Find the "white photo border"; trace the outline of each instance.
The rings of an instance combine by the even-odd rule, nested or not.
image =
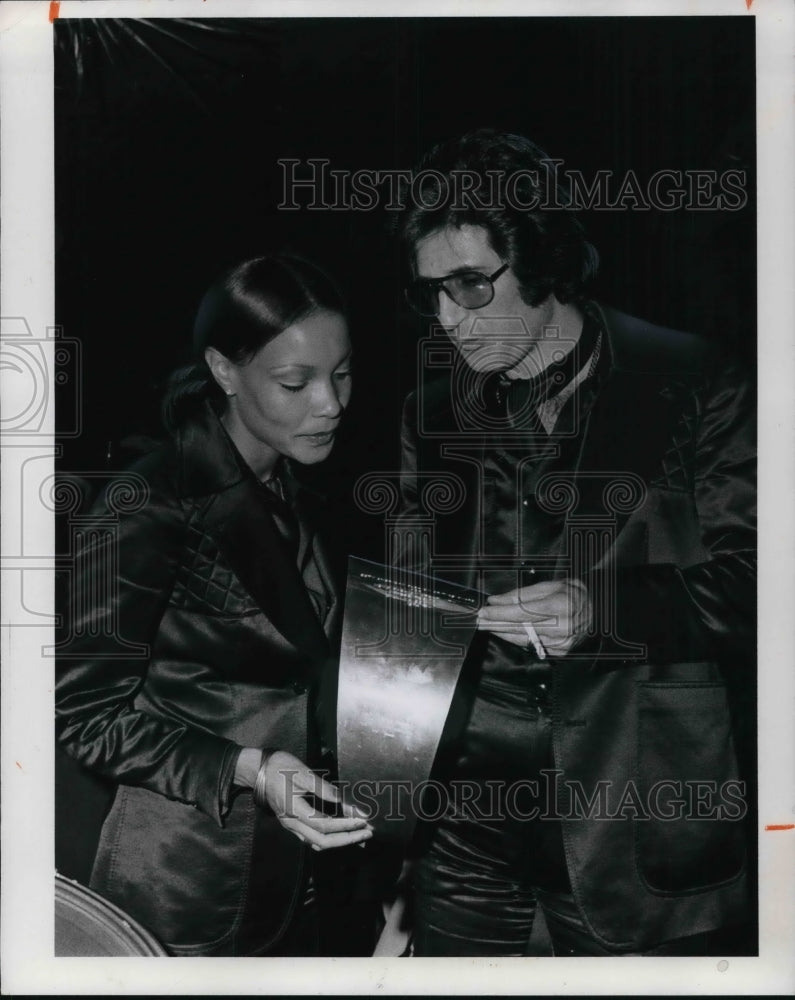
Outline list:
[[[757,39],[758,233],[758,301],[760,416],[759,792],[760,957],[690,958],[390,960],[372,959],[58,959],[53,957],[53,860],[52,661],[40,655],[53,636],[25,609],[51,614],[54,533],[51,514],[28,507],[20,489],[25,462],[52,462],[57,450],[53,427],[44,423],[34,439],[3,435],[2,544],[2,922],[0,926],[4,991],[9,994],[422,994],[713,994],[790,993],[795,991],[795,829],[767,830],[795,823],[795,794],[793,586],[795,463],[780,456],[795,456],[793,397],[795,306],[791,280],[795,269],[792,178],[795,174],[792,103],[795,12],[789,0],[707,0],[699,4],[662,0],[551,0],[471,2],[382,2],[376,8],[362,0],[111,0],[100,2],[0,2],[1,260],[0,312],[4,318],[23,317],[39,349],[52,353],[54,324],[53,51],[51,17],[221,17],[492,16],[569,16],[730,15],[755,18]],[[11,395],[3,398],[3,414],[16,413],[20,401]],[[2,371],[4,389],[14,390]]]

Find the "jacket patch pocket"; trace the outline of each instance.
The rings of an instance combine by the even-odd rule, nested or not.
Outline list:
[[[747,810],[738,776],[726,690],[723,684],[687,683],[644,683],[639,686],[637,761],[638,790],[649,815],[635,822],[635,845],[638,871],[650,890],[665,893],[693,892],[728,881],[741,874],[744,866],[744,837],[742,820]]]
[[[197,809],[141,788],[121,786],[103,831],[91,886],[142,923],[170,950],[177,946],[208,950],[231,937],[239,923],[245,903],[252,842],[254,813],[249,796],[239,796],[223,828]]]

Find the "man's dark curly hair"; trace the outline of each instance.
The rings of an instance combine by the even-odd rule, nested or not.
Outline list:
[[[509,263],[520,284],[522,298],[531,306],[537,306],[553,293],[561,303],[582,301],[586,286],[596,273],[599,258],[595,247],[587,241],[582,224],[571,207],[568,188],[545,153],[525,137],[490,129],[480,129],[434,147],[419,162],[412,187],[404,186],[402,206],[392,225],[405,250],[407,263],[412,267],[418,242],[435,231],[469,224],[485,228],[495,253]],[[480,178],[482,183],[468,195],[454,197],[455,191],[462,192]],[[462,185],[460,172],[475,175]]]

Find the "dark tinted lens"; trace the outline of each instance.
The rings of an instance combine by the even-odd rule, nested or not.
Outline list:
[[[420,314],[426,316],[434,316],[438,314],[438,288],[434,285],[421,281],[416,281],[406,287],[405,292],[407,301],[412,308]]]
[[[487,304],[491,300],[493,293],[493,285],[487,276],[478,272],[467,272],[450,277],[445,284],[453,299],[461,306],[465,308],[478,308]]]

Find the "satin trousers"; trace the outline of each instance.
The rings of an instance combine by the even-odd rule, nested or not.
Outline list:
[[[449,781],[445,815],[420,833],[420,855],[414,867],[414,954],[418,956],[515,956],[551,952],[548,934],[531,936],[538,905],[542,907],[558,953],[573,953],[569,947],[583,948],[576,939],[588,937],[571,894],[559,821],[526,818],[544,807],[530,782],[537,779],[540,771],[551,766],[551,721],[547,712],[502,688],[491,691],[492,700],[477,699],[455,767],[455,778]]]
[[[568,876],[560,821],[533,817],[545,813],[543,770],[552,768],[551,720],[545,700],[525,687],[489,680],[479,691],[455,755],[448,761],[447,800],[443,816],[421,828],[413,876],[413,951],[416,956],[485,957],[539,955],[574,956],[616,954],[592,936],[575,901]],[[699,955],[720,953],[719,935],[712,933],[661,943],[644,955]]]

